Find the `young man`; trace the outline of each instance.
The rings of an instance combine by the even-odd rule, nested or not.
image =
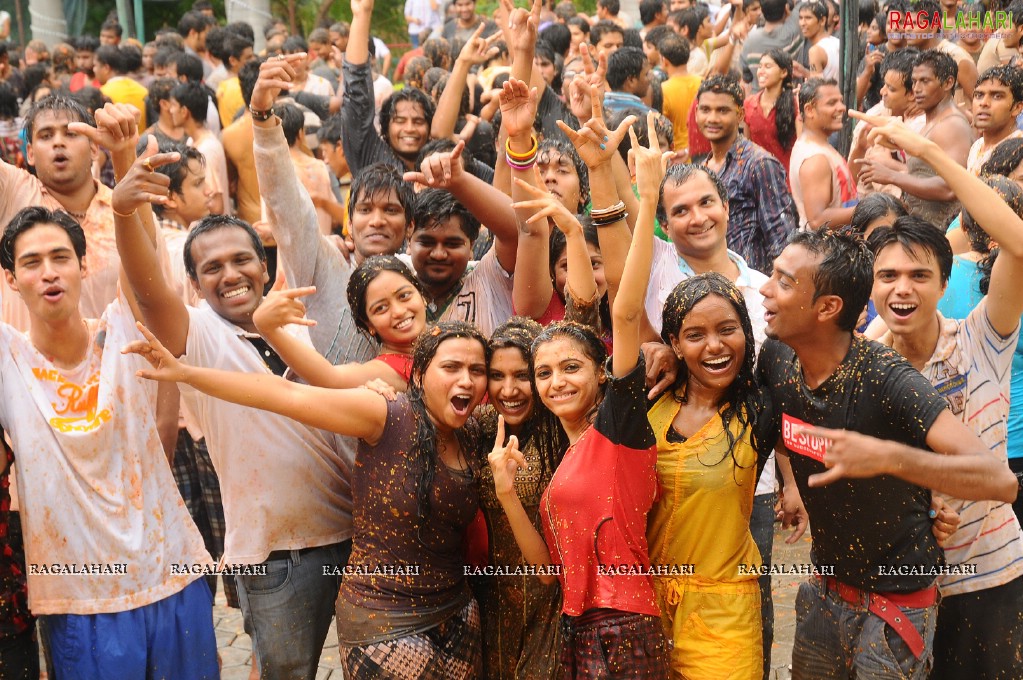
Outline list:
[[[710,64],[710,57],[713,47],[708,41],[714,36],[714,30],[707,7],[703,5],[696,5],[669,15],[669,25],[674,25],[679,35],[690,42],[691,46],[690,58],[688,64],[689,72],[702,77],[708,69]]]
[[[243,220],[252,223],[260,220],[261,215],[259,186],[253,164],[252,146],[253,142],[253,121],[247,105],[261,67],[258,63],[250,61],[240,68],[238,79],[243,102],[242,115],[223,130],[221,138],[229,164],[229,168],[233,169],[233,176],[237,178],[237,188],[233,197],[236,215]]]
[[[100,88],[104,95],[115,103],[129,104],[138,109],[142,117],[140,124],[142,128],[146,128],[145,101],[149,91],[130,77],[131,70],[125,55],[119,45],[103,44],[97,50],[95,54],[95,74],[97,79],[101,84]]]
[[[169,77],[155,79],[149,86],[149,95],[147,99],[148,119],[151,124],[146,133],[157,134],[175,142],[184,143],[188,137],[184,129],[176,123],[171,112],[171,92],[179,83],[175,78]]]
[[[347,210],[353,178],[344,153],[342,141],[342,130],[343,122],[340,115],[336,114],[324,120],[317,135],[319,142],[318,151],[330,174],[331,188],[334,195],[336,205],[341,208],[343,215],[333,220],[334,224],[340,224],[345,227],[344,231],[347,232]]]
[[[828,136],[842,129],[846,110],[841,92],[836,81],[812,77],[804,83],[799,91],[799,106],[803,122],[803,130],[792,148],[788,178],[799,215],[800,228],[818,229],[826,225],[833,227],[849,224],[857,197],[855,184],[845,159],[828,143]]]
[[[664,0],[642,0],[639,4],[639,10],[640,20],[643,25],[641,32],[641,37],[645,38],[652,29],[666,24],[668,11]]]
[[[619,0],[597,0],[596,6],[595,22],[608,21],[618,26],[623,30],[631,27],[627,19],[620,13],[620,4]]]
[[[109,45],[116,46],[120,45],[123,29],[116,19],[108,19],[101,25],[99,41],[100,45]]]
[[[222,126],[224,130],[235,121],[238,114],[245,106],[239,75],[243,66],[254,58],[252,39],[229,31],[223,42],[223,50],[227,75],[219,84],[216,89],[218,106]]]
[[[206,51],[206,36],[211,26],[215,25],[216,21],[204,14],[193,9],[184,13],[177,23],[178,32],[183,38],[185,52],[202,59],[203,67],[203,78],[208,77],[212,72],[212,64],[202,58]]]
[[[209,211],[213,214],[231,214],[228,171],[225,150],[219,139],[205,127],[208,109],[208,93],[205,87],[197,82],[184,82],[176,85],[170,94],[169,112],[174,125],[181,128],[191,140],[191,145],[200,151],[205,159],[206,177],[209,193]]]
[[[621,48],[624,43],[624,36],[622,28],[613,22],[607,21],[599,21],[590,27],[588,40],[594,49],[590,53],[598,54],[602,51],[609,57],[615,51]]]
[[[828,9],[826,3],[818,0],[811,0],[799,6],[798,19],[800,31],[808,48],[807,63],[804,64],[811,73],[825,78],[839,80],[840,42],[838,38],[830,34],[828,27]]]
[[[892,132],[887,138],[930,164],[961,198],[964,209],[1001,248],[990,272],[988,293],[964,320],[948,320],[936,311],[952,270],[952,248],[943,234],[913,216],[897,219],[892,227],[875,231],[868,242],[875,255],[873,301],[889,330],[879,341],[897,351],[926,376],[948,403],[950,410],[979,436],[995,459],[1006,461],[1006,429],[1012,365],[1023,307],[1023,293],[1017,283],[1023,271],[1023,222],[998,194],[949,158],[938,146],[908,131],[887,124],[881,129]],[[1011,677],[1019,665],[1014,653],[1023,646],[1023,532],[1009,504],[992,502],[968,502],[952,498],[947,501],[960,515],[960,528],[948,541],[945,554],[948,565],[967,567],[968,571],[939,578],[942,597],[935,637],[935,663],[931,678]]]
[[[852,334],[869,296],[873,278],[871,254],[854,236],[825,231],[797,232],[775,262],[772,278],[762,287],[768,338],[758,358],[758,373],[782,422],[777,450],[782,474],[786,522],[798,518],[797,536],[804,529],[807,516],[813,524],[813,563],[822,572],[800,585],[796,603],[797,616],[792,678],[857,677],[924,677],[930,664],[939,596],[934,582],[943,564],[941,551],[930,529],[931,490],[976,500],[1012,501],[1017,484],[1006,463],[988,455],[985,445],[947,409],[947,404],[920,373],[891,350]]]
[[[298,107],[292,104],[282,104],[274,110],[280,118],[282,127],[289,149],[289,157],[300,181],[316,206],[317,220],[320,233],[326,235],[331,234],[333,221],[332,212],[321,206],[333,201],[329,172],[323,161],[302,150],[305,145],[304,115]],[[296,66],[296,72],[301,67]]]
[[[688,150],[689,142],[688,119],[702,80],[700,76],[689,73],[687,65],[690,54],[690,45],[684,38],[673,33],[661,39],[657,46],[667,78],[661,85],[663,100],[663,113],[672,122],[674,139],[673,149],[678,152]]]
[[[952,99],[957,67],[951,56],[937,50],[930,50],[918,56],[913,68],[913,91],[915,103],[925,116],[923,135],[943,148],[958,163],[965,167],[974,135],[969,123],[956,106]],[[903,191],[903,199],[911,213],[934,224],[935,228],[944,229],[959,210],[959,203],[954,194],[942,178],[934,175],[933,171],[923,160],[909,156],[905,171],[896,171],[877,163],[865,164],[860,176],[866,181],[895,185]]]
[[[476,0],[454,0],[453,5],[455,17],[447,21],[443,27],[441,36],[451,41],[457,40],[464,42],[470,39],[481,22],[486,22],[483,37],[488,37],[499,30],[496,24],[476,12]],[[353,11],[353,24],[355,20]]]
[[[728,220],[727,239],[729,249],[739,254],[753,270],[769,273],[775,256],[780,253],[791,233],[797,229],[798,216],[786,183],[786,173],[780,162],[770,153],[742,136],[740,130],[744,114],[742,89],[737,81],[723,76],[712,76],[701,84],[697,97],[696,119],[699,130],[711,142],[712,152],[699,162],[716,173],[728,189]]]
[[[155,422],[156,392],[135,378],[140,363],[119,349],[140,338],[128,300],[121,296],[97,319],[85,319],[79,310],[87,241],[81,226],[65,212],[31,206],[16,214],[0,240],[0,256],[10,295],[22,298],[30,313],[30,329],[26,335],[2,324],[0,423],[12,438],[25,534],[29,605],[35,615],[44,617],[54,669],[62,677],[217,677],[219,673],[209,590],[199,575],[213,564],[173,482]]]
[[[650,65],[643,51],[636,47],[622,47],[611,54],[608,59],[607,82],[610,90],[604,94],[603,102],[606,110],[612,112],[635,108],[645,113],[651,109],[641,100],[648,95],[650,90]]]
[[[87,86],[99,88],[100,84],[94,75],[94,55],[99,46],[99,40],[93,35],[84,35],[75,39],[75,62],[76,72],[72,75],[69,85],[69,91],[74,92]]]
[[[982,73],[995,66],[1008,64],[1012,58],[1018,56],[1020,43],[1023,38],[1023,0],[1013,0],[1005,9],[1006,14],[1011,20],[1011,28],[999,30],[999,38],[992,37],[988,39],[983,48],[977,62],[977,71]]]
[[[954,86],[957,92],[961,91],[962,97],[960,103],[964,105],[971,100],[978,74],[977,66],[972,57],[962,48],[943,37],[941,31],[935,27],[919,27],[915,30],[908,29],[904,32],[909,34],[908,44],[922,51],[937,50],[950,56],[958,68],[953,73]],[[914,15],[921,13],[932,18],[937,13],[941,16],[942,9],[937,0],[920,0],[911,4],[911,10]]]
[[[995,147],[1005,139],[1021,137],[1023,133],[1017,126],[1016,119],[1023,111],[1023,70],[1009,65],[991,67],[980,75],[973,96],[973,125],[981,134],[970,149],[966,167],[976,175],[980,174],[981,167],[990,157]]]

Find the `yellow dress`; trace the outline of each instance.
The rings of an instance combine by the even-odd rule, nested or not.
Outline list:
[[[734,456],[728,452],[728,441],[720,414],[711,419],[692,437],[681,443],[677,434],[669,442],[669,430],[682,405],[670,393],[663,396],[647,413],[657,439],[658,453],[656,468],[661,490],[647,521],[651,564],[662,572],[653,578],[666,634],[675,641],[671,656],[671,677],[695,680],[741,679],[758,680],[762,677],[763,658],[758,573],[761,557],[749,529],[756,479],[757,455],[751,444],[749,431],[735,445]],[[738,434],[738,425],[732,424],[733,437]]]

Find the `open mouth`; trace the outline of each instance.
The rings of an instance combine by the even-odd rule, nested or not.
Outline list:
[[[524,411],[528,405],[528,401],[523,399],[514,401],[508,400],[500,400],[498,403],[501,411],[503,415],[517,415]]]
[[[466,395],[457,395],[451,398],[452,407],[456,414],[460,416],[467,415],[472,400],[470,396]]]
[[[412,327],[414,320],[414,316],[410,316],[394,325],[393,328],[397,331],[404,331],[408,330]]]
[[[889,303],[889,308],[896,317],[900,319],[905,319],[912,315],[916,310],[918,306],[910,303]]]
[[[222,294],[222,297],[226,299],[234,299],[242,296],[248,293],[251,289],[247,286],[243,286],[243,287],[232,290]]]
[[[43,293],[43,298],[50,302],[55,302],[59,301],[62,297],[64,293],[63,289],[54,286],[46,289]]]
[[[722,373],[727,372],[732,365],[734,360],[734,356],[725,356],[707,360],[700,362],[704,369],[711,373]]]

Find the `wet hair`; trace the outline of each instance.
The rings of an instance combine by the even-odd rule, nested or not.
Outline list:
[[[197,81],[191,81],[176,84],[169,95],[188,111],[194,121],[200,125],[205,125],[208,107],[208,95],[205,87]]]
[[[229,215],[212,214],[202,218],[189,231],[184,244],[183,251],[184,266],[188,276],[193,282],[198,280],[195,260],[192,253],[192,247],[195,240],[200,236],[223,228],[239,228],[248,235],[255,253],[260,261],[265,263],[267,259],[266,253],[258,233],[245,221]]]
[[[676,187],[684,184],[700,174],[705,175],[712,183],[723,205],[727,206],[729,202],[727,189],[717,173],[703,166],[689,163],[672,165],[666,171],[659,188],[658,203],[656,214],[658,222],[663,225],[667,224],[668,219],[664,202],[664,188],[669,182]]]
[[[819,94],[820,89],[831,86],[838,87],[837,81],[832,78],[813,77],[806,80],[799,89],[799,106],[800,112],[805,118],[807,106],[816,102]]]
[[[912,74],[913,68],[920,53],[918,49],[911,47],[907,47],[889,53],[885,55],[881,63],[879,73],[882,81],[889,70],[900,74],[904,87],[907,92],[912,92]]]
[[[564,138],[546,138],[538,145],[537,163],[545,165],[551,163],[551,153],[558,153],[562,159],[568,158],[575,169],[579,181],[580,193],[579,206],[573,211],[580,214],[584,206],[589,202],[590,192],[588,168],[581,158],[573,145]]]
[[[41,225],[54,225],[59,227],[67,233],[77,258],[80,263],[86,254],[86,239],[84,231],[81,226],[73,217],[63,210],[52,210],[39,206],[33,206],[20,210],[7,225],[0,240],[0,265],[3,269],[13,273],[15,268],[15,247],[17,239],[28,230]]]
[[[430,60],[431,66],[444,68],[450,59],[451,45],[447,39],[440,36],[434,36],[423,42],[423,56]]]
[[[645,147],[650,147],[650,134],[646,112],[636,107],[629,107],[611,112],[608,116],[607,125],[609,129],[615,129],[630,115],[635,115],[636,119],[632,127],[640,144]],[[664,135],[671,145],[673,143],[673,127],[671,121],[659,111],[655,117],[655,124],[654,135]],[[624,161],[628,162],[628,153],[632,148],[630,135],[625,135],[618,147],[618,152]]]
[[[601,20],[592,25],[589,32],[589,41],[592,46],[597,46],[605,35],[609,33],[618,33],[624,36],[624,32],[622,28],[610,20]]]
[[[252,39],[236,33],[229,33],[224,39],[223,45],[224,57],[224,61],[229,63],[230,58],[234,58],[237,61],[241,59],[246,49],[253,47],[254,43]]]
[[[559,23],[553,23],[539,32],[539,38],[548,43],[555,52],[565,56],[568,52],[571,45],[571,33],[567,25]]]
[[[617,92],[630,77],[636,78],[640,76],[647,61],[642,49],[624,46],[611,54],[608,59],[607,79],[609,88]]]
[[[586,358],[595,363],[595,371],[598,376],[605,370],[608,356],[606,347],[601,339],[591,327],[574,321],[557,321],[548,325],[537,335],[532,344],[530,354],[530,373],[535,377],[535,359],[539,348],[546,344],[562,338],[570,340],[580,346]],[[588,414],[589,420],[595,416],[603,397],[606,382],[600,388],[600,395]]]
[[[438,138],[432,139],[421,148],[414,163],[414,167],[417,172],[421,171],[422,164],[424,160],[435,153],[443,153],[452,151],[458,144],[449,138]],[[461,157],[464,165],[469,166],[472,162],[473,157],[468,151],[463,149]]]
[[[55,94],[44,98],[33,103],[26,115],[23,126],[23,134],[28,143],[33,142],[34,125],[38,117],[44,112],[48,111],[64,113],[71,122],[83,122],[95,128],[95,121],[87,109],[78,101],[62,94]]]
[[[986,69],[979,77],[976,84],[978,86],[988,81],[995,81],[1009,88],[1013,99],[1013,104],[1023,102],[1023,69],[1009,65],[999,65]]]
[[[632,47],[638,49],[642,49],[643,44],[643,40],[638,29],[632,28],[626,28],[623,32],[623,47]]]
[[[177,26],[177,31],[181,36],[186,37],[192,32],[201,33],[209,26],[216,22],[213,18],[193,9],[184,13],[179,20]]]
[[[519,435],[520,449],[531,444],[539,451],[541,479],[546,479],[556,469],[569,445],[569,440],[557,417],[542,403],[536,388],[534,375],[530,369],[532,344],[543,328],[537,321],[517,315],[495,329],[489,342],[491,356],[500,349],[515,349],[519,351],[527,367],[533,402],[532,412],[525,422]]]
[[[352,272],[347,288],[347,295],[348,303],[356,325],[361,331],[372,337],[374,333],[370,325],[366,305],[366,297],[369,284],[383,272],[388,271],[396,273],[405,278],[426,300],[426,293],[421,283],[405,263],[393,255],[375,255],[366,259]]]
[[[95,111],[104,106],[106,99],[99,88],[88,86],[84,86],[70,95],[73,99],[77,101],[93,115]]]
[[[162,174],[170,178],[169,191],[173,193],[181,194],[184,181],[188,174],[190,161],[198,161],[205,168],[205,158],[199,150],[187,144],[172,139],[161,133],[151,134],[157,140],[159,153],[168,153],[177,152],[180,156],[179,160],[154,168],[154,172]],[[149,133],[142,133],[136,146],[136,156],[142,155],[148,147]],[[163,208],[162,204],[154,203],[153,208],[158,214],[162,214]]]
[[[836,323],[841,330],[851,332],[857,327],[860,314],[867,304],[873,286],[873,256],[867,245],[849,230],[836,231],[826,228],[815,231],[794,232],[789,236],[788,244],[801,246],[821,259],[813,276],[814,291],[812,302],[824,295],[836,295],[842,300],[843,306]]]
[[[988,294],[993,265],[999,253],[998,244],[994,243],[987,233],[968,212],[964,211],[962,218],[962,229],[971,242],[971,249],[985,256],[978,262],[978,269],[980,274],[979,289],[983,295]],[[986,184],[998,193],[1000,198],[1015,212],[1017,216],[1023,217],[1023,190],[1013,181],[1001,175],[988,175],[981,178]]]
[[[142,58],[143,56],[141,47],[132,40],[119,46],[121,51],[125,69],[124,73],[129,74],[133,73],[141,69],[143,62]]]
[[[426,71],[432,68],[430,60],[424,56],[411,58],[405,68],[403,79],[406,87],[422,89],[423,82]]]
[[[480,222],[448,190],[428,188],[417,194],[413,214],[413,233],[434,228],[441,225],[453,217],[459,219],[461,229],[471,243],[475,241],[480,232]]]
[[[938,81],[943,84],[951,79],[954,86],[958,76],[958,65],[953,57],[937,49],[929,49],[920,53],[914,63],[914,69],[921,66],[925,66],[930,67]]]
[[[405,87],[391,95],[383,102],[379,114],[381,137],[390,149],[389,132],[389,126],[391,119],[396,112],[399,103],[409,101],[420,106],[422,110],[428,129],[432,123],[435,110],[434,102],[427,93],[417,88]]]
[[[287,103],[276,105],[274,110],[281,119],[282,129],[289,147],[294,146],[303,127],[304,121],[304,116],[297,106]]]
[[[335,146],[341,140],[343,129],[343,118],[339,112],[325,119],[322,123],[317,134],[317,138],[320,143],[326,143]]]
[[[77,51],[88,52],[95,52],[100,45],[98,38],[92,35],[83,35],[74,39],[74,46]]]
[[[743,294],[735,285],[719,273],[713,272],[694,276],[679,283],[668,296],[663,307],[661,336],[665,344],[671,346],[673,336],[677,339],[685,319],[697,304],[711,295],[716,295],[730,304],[738,317],[745,339],[745,347],[736,379],[725,389],[721,399],[721,418],[728,444],[725,456],[731,455],[736,468],[742,468],[735,456],[736,443],[742,441],[746,432],[750,430],[753,447],[759,452],[765,445],[769,451],[774,442],[761,441],[758,420],[765,407],[755,377],[756,350],[751,318]],[[687,393],[690,371],[685,361],[680,361],[672,393],[677,402],[687,404]],[[719,460],[702,464],[712,466],[719,464],[723,459]],[[734,422],[738,428],[737,436],[731,429]]]
[[[228,33],[225,27],[214,25],[208,31],[205,38],[206,50],[215,58],[226,62],[228,57],[224,50],[224,43]]]
[[[875,220],[881,218],[890,213],[894,213],[896,218],[909,214],[905,205],[900,199],[883,192],[873,192],[860,200],[854,209],[850,226],[853,232],[859,237],[863,237],[869,224]]]
[[[675,13],[675,22],[680,28],[686,31],[685,37],[692,43],[694,42],[705,17],[709,14],[705,6],[695,5],[684,9],[680,10]]]
[[[791,56],[782,49],[774,48],[765,53],[780,69],[786,73],[781,82],[781,93],[775,104],[775,124],[777,137],[782,148],[788,149],[794,144],[796,137],[796,119],[794,85]]]
[[[698,102],[703,93],[725,94],[730,96],[737,107],[742,110],[744,99],[743,93],[738,79],[727,75],[713,75],[703,80],[700,85],[696,97],[696,102]]]
[[[897,244],[917,259],[921,259],[921,251],[929,253],[938,265],[941,283],[946,284],[950,278],[953,261],[953,255],[950,243],[942,230],[938,229],[931,223],[914,215],[907,215],[896,219],[892,226],[877,228],[867,239],[867,244],[876,258],[883,249],[891,245]]]
[[[653,29],[646,35],[649,43],[651,38],[657,39],[653,43],[663,59],[673,66],[677,67],[687,64],[691,54],[691,50],[690,43],[668,27],[664,26]],[[667,34],[663,34],[658,38],[653,34],[660,28],[667,29]]]
[[[379,162],[370,165],[354,175],[350,191],[348,205],[348,218],[352,221],[356,205],[360,200],[371,199],[380,195],[387,195],[393,190],[398,201],[404,208],[406,224],[411,223],[413,219],[413,212],[416,201],[416,197],[411,184],[405,181],[402,175],[392,166],[383,162]]]
[[[818,0],[809,0],[799,5],[799,13],[805,10],[809,12],[820,21],[826,21],[828,14],[828,9],[826,4]]]
[[[411,467],[415,475],[417,517],[421,520],[419,531],[426,525],[431,513],[430,496],[439,456],[437,445],[437,429],[426,407],[424,399],[424,375],[435,357],[440,345],[448,339],[466,339],[478,341],[488,362],[490,354],[488,342],[475,325],[459,321],[444,321],[428,327],[417,339],[413,345],[411,374],[406,394],[415,423],[415,432],[409,452]],[[474,419],[470,419],[465,426],[454,431],[462,453],[466,455],[475,479],[480,462],[475,456],[483,446],[478,426]]]
[[[123,74],[127,72],[122,55],[121,51],[117,45],[102,45],[94,52],[94,58],[96,62],[110,67],[116,74]]]
[[[1023,161],[1023,138],[1009,138],[999,143],[992,152],[990,158],[982,165],[981,174],[995,174],[1008,176],[1018,168]]]

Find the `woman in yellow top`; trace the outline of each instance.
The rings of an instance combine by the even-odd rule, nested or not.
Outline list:
[[[677,379],[671,391],[662,396],[648,413],[658,446],[656,468],[662,493],[648,516],[648,538],[655,589],[667,635],[675,641],[671,656],[671,677],[698,680],[734,679],[761,680],[763,662],[758,571],[762,559],[749,531],[761,439],[767,440],[763,407],[754,376],[754,344],[750,318],[741,292],[723,276],[713,273],[688,278],[674,289],[664,306],[662,336],[680,359]],[[764,441],[764,460],[772,447]]]

